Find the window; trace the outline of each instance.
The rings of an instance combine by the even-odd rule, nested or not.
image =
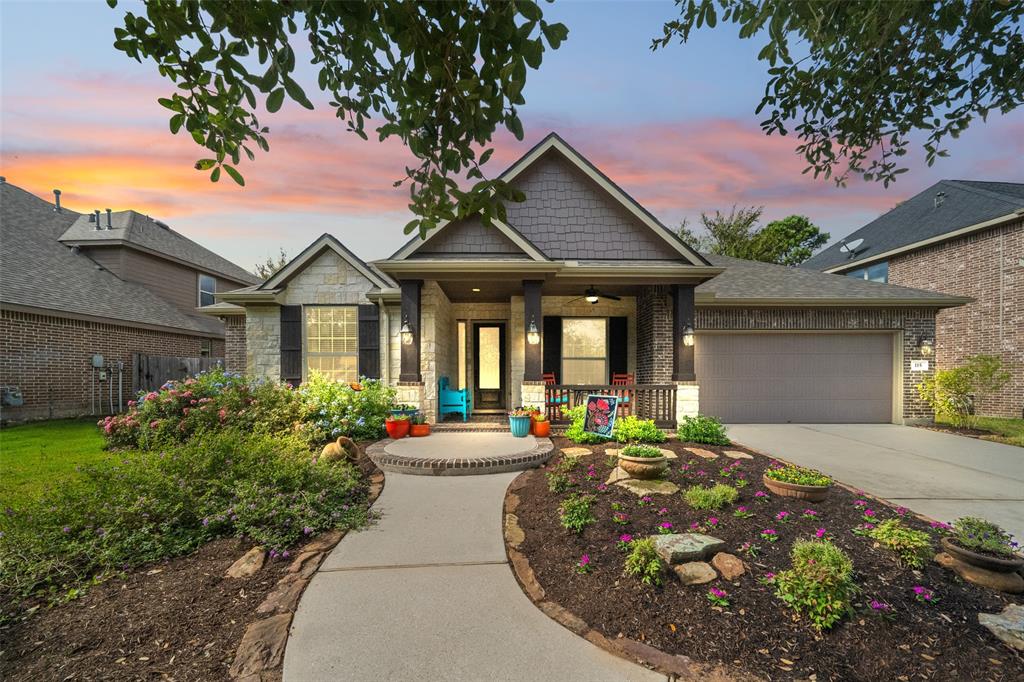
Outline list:
[[[199,306],[211,305],[215,303],[216,281],[214,277],[204,274],[199,274]]]
[[[356,306],[306,306],[305,311],[305,343],[307,371],[316,371],[333,380],[350,382],[358,380],[358,310]]]
[[[587,385],[604,384],[608,381],[607,358],[607,318],[562,318],[562,384]]]
[[[850,271],[846,274],[850,277],[883,283],[888,283],[888,262],[884,261]]]
[[[212,340],[207,338],[201,339],[200,357],[210,357],[212,354]]]

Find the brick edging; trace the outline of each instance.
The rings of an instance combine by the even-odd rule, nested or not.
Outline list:
[[[386,471],[416,475],[477,475],[516,471],[533,468],[545,462],[551,456],[554,446],[550,438],[537,438],[536,443],[532,449],[514,455],[474,458],[428,458],[397,455],[386,451],[386,447],[394,441],[390,439],[380,440],[367,447],[366,454],[377,466]]]
[[[332,530],[318,536],[305,546],[288,567],[284,576],[256,609],[256,613],[266,617],[249,624],[235,653],[229,672],[230,679],[242,682],[267,682],[281,679],[283,672],[283,662],[293,616],[303,593],[329,552],[346,536],[348,530]],[[385,479],[383,470],[376,468],[369,476],[370,485],[367,500],[369,509],[377,501],[384,487]]]
[[[575,614],[547,597],[547,593],[537,580],[528,559],[518,548],[525,540],[526,534],[519,524],[515,512],[521,502],[518,493],[537,472],[525,471],[514,479],[507,488],[503,506],[503,536],[507,557],[517,581],[525,594],[535,606],[556,622],[587,641],[616,656],[666,675],[669,680],[722,681],[750,682],[762,679],[727,666],[695,663],[687,656],[667,653],[649,645],[620,635],[613,639],[607,637]]]

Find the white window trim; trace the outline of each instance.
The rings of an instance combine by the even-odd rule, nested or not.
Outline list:
[[[565,360],[595,360],[600,358],[588,356],[566,356],[564,345],[565,324],[567,321],[580,320],[589,320],[598,319],[604,321],[605,335],[605,343],[604,354],[602,358],[604,362],[603,376],[607,378],[609,370],[609,328],[610,330],[609,318],[605,316],[571,316],[573,317],[562,317],[562,337],[561,341],[562,351],[559,363],[561,383],[565,385],[586,385],[584,384],[569,384],[566,378],[565,371]],[[607,383],[607,380],[598,382],[598,385],[603,385]]]
[[[204,305],[202,301],[204,293],[209,293],[213,295],[214,299],[213,303],[216,303],[217,278],[214,276],[200,271],[197,275],[197,304],[200,308]],[[205,291],[202,286],[204,277],[210,278],[213,282],[213,291]]]
[[[359,363],[359,319],[358,304],[303,304],[302,309],[301,341],[303,381],[308,380],[310,370],[309,363],[310,357],[355,357],[356,373],[353,381],[357,381],[362,372]],[[309,338],[308,332],[307,311],[314,308],[342,308],[353,309],[355,316],[355,350],[350,353],[311,353],[308,348]]]

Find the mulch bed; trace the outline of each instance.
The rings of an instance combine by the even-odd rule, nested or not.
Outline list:
[[[230,538],[211,541],[190,555],[151,564],[90,588],[82,598],[48,610],[45,606],[22,621],[7,624],[2,631],[3,651],[0,655],[0,680],[122,680],[169,679],[180,680],[228,680],[228,671],[247,624],[262,618],[255,611],[288,567],[289,560],[268,560],[262,569],[249,578],[225,579],[225,570],[252,546],[251,542]]]
[[[741,460],[741,470],[751,483],[740,491],[740,501],[717,512],[691,510],[680,494],[655,496],[651,506],[638,506],[638,496],[612,484],[604,494],[595,487],[607,479],[611,470],[602,446],[589,447],[596,454],[583,458],[573,475],[579,485],[574,490],[597,495],[593,509],[598,521],[576,536],[560,526],[557,508],[564,496],[549,492],[544,475],[532,475],[518,494],[521,501],[515,512],[527,537],[520,547],[549,598],[611,639],[621,635],[703,663],[730,665],[768,679],[869,680],[1024,680],[1024,659],[977,623],[977,612],[998,612],[1011,602],[1022,603],[1024,599],[975,587],[931,562],[920,571],[899,568],[889,551],[850,531],[865,521],[853,502],[864,498],[881,519],[897,517],[896,510],[866,496],[835,486],[826,501],[813,504],[775,496],[764,502],[755,502],[754,492],[764,489],[760,476],[771,460],[741,447],[728,448],[673,442],[663,445],[680,455],[671,465],[668,479],[683,488],[720,478],[719,469],[735,461],[720,455],[716,460],[704,460],[683,450],[686,445],[718,452],[730,449],[752,453],[754,460]],[[799,537],[811,537],[824,526],[830,539],[852,557],[861,592],[855,615],[820,635],[793,615],[758,578],[788,568],[791,544]],[[705,585],[683,586],[669,573],[661,588],[649,587],[622,573],[625,555],[615,544],[622,532],[639,537],[655,533],[656,525],[669,520],[678,532],[686,532],[692,522],[702,522],[715,515],[720,525],[709,533],[726,541],[727,550],[748,562],[748,571],[732,583],[720,579]],[[710,586],[726,590],[732,605],[716,610],[705,597]],[[896,615],[886,619],[869,612],[872,598],[890,603]],[[939,601],[926,605],[916,601],[912,588],[918,584],[932,589]],[[623,503],[631,521],[624,527],[612,522],[611,502]],[[761,547],[757,558],[749,558],[735,551],[746,541]],[[577,574],[576,563],[585,552],[592,558],[592,572]],[[777,529],[781,540],[770,544],[758,536],[765,527]],[[746,505],[756,516],[748,519],[733,517],[735,505]],[[930,530],[929,524],[906,513],[905,522],[913,528]],[[777,523],[775,515],[784,510],[792,514],[790,523]],[[556,448],[579,447],[561,437],[555,437]],[[594,463],[598,478],[586,480],[586,466]],[[807,507],[818,512],[815,519],[800,518]]]
[[[1009,444],[997,434],[986,430],[967,427],[957,427],[949,425],[924,424],[915,426],[928,430],[973,438],[977,439]]]

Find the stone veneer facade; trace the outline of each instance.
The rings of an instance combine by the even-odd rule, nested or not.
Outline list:
[[[889,259],[889,283],[974,298],[973,303],[940,311],[937,316],[936,361],[940,370],[955,367],[968,357],[979,354],[998,355],[1011,374],[1011,380],[1003,391],[987,399],[980,399],[976,407],[978,414],[1019,418],[1024,416],[1024,221],[1019,221],[912,251]]]

